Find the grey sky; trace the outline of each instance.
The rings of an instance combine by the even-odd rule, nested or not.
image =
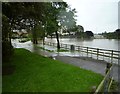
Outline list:
[[[100,33],[105,31],[110,32],[111,32],[115,31],[118,27],[118,1],[120,0],[63,0],[66,1],[71,7],[72,8],[76,8],[77,14],[75,15],[79,16],[75,19],[77,19],[77,24],[82,25],[84,27],[85,31],[88,30],[90,30],[94,32],[95,33]]]

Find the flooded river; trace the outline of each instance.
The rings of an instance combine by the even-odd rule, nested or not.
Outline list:
[[[118,50],[120,51],[120,41],[114,39],[108,40],[110,39],[99,39],[87,40],[83,40],[72,38],[62,38],[61,40],[60,38],[60,43],[66,44],[70,44],[79,46],[83,46],[95,48],[99,48],[109,50],[115,50],[119,51]],[[40,49],[35,49],[35,48],[31,41],[28,41],[24,43],[20,43],[19,40],[20,39],[14,39],[16,40],[12,40],[12,45],[16,48],[25,48],[33,52],[37,52],[45,54],[43,52],[39,51],[38,50]],[[77,53],[66,52],[62,52],[60,53],[66,56],[75,56],[73,57],[77,56],[81,56],[81,55],[86,57],[86,53],[82,53],[76,52]],[[57,43],[56,38],[51,38],[53,39],[49,38],[46,38],[45,41],[55,43]],[[110,62],[111,62],[111,59],[106,57],[99,56],[99,59],[102,60],[104,59],[105,61]],[[52,46],[52,48],[48,46],[45,46],[45,48],[50,50],[53,49],[51,50],[55,49],[55,50],[58,48],[53,48]],[[118,59],[113,59],[113,62],[117,64],[118,64]],[[96,55],[94,56],[93,54],[92,57],[94,57],[96,60]],[[57,53],[52,54],[55,55],[57,55]],[[39,46],[41,45],[39,44],[38,44]],[[91,55],[90,53],[89,55]]]
[[[120,52],[120,40],[112,39],[98,39],[84,40],[73,38],[61,38],[60,41],[60,43],[69,44],[80,46],[83,46],[95,48],[107,49],[112,50],[119,50]],[[57,43],[56,38],[51,38],[53,39],[49,38],[45,38],[47,39],[44,41],[50,42],[52,42],[55,43],[53,42]]]

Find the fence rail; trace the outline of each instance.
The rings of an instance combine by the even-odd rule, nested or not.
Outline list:
[[[95,55],[97,56],[97,59],[99,59],[99,57],[102,57],[104,61],[104,58],[109,58],[110,61],[108,62],[113,63],[113,58],[116,62],[117,64],[118,62],[117,63],[118,59],[120,59],[120,51],[112,50],[103,49],[97,48],[88,47],[80,46],[73,45],[74,47],[74,51],[83,52],[87,54],[87,55],[90,54],[92,55],[90,56]],[[61,43],[60,46],[62,49],[66,49],[70,51],[71,49],[71,45],[69,44],[65,44]],[[44,43],[47,45],[57,47],[57,43],[47,42]]]
[[[113,81],[113,78],[111,74],[113,66],[111,65],[108,69],[108,71],[107,71],[105,76],[95,91],[95,93],[93,94],[99,94],[101,92],[105,92],[105,93],[110,91],[111,86]]]

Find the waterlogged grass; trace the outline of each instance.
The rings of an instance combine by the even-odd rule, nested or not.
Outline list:
[[[65,49],[55,50],[50,50],[43,47],[37,46],[36,47],[41,49],[44,50],[51,52],[55,52],[53,51],[60,52],[68,52],[70,51]]]
[[[18,41],[22,43],[32,40],[30,38],[23,38]]]
[[[68,52],[70,51],[65,49],[62,49],[58,50],[58,52]]]
[[[87,70],[81,69],[78,67],[74,66],[54,60],[30,52],[24,49],[15,49],[15,54],[11,61],[12,64],[15,65],[15,70],[13,74],[9,75],[4,75],[3,78],[3,87],[2,85],[3,92],[91,92],[91,88],[94,86],[98,86],[101,81],[104,78],[99,74],[97,74],[93,72]]]
[[[36,46],[36,47],[41,49],[44,50],[48,51],[49,52],[54,52],[54,50],[45,49],[44,47]]]

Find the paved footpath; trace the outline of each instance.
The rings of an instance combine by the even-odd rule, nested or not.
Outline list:
[[[92,72],[98,73],[104,76],[105,74],[106,66],[107,62],[103,61],[100,61],[90,58],[80,56],[82,57],[74,57],[74,55],[65,56],[67,55],[63,53],[53,52],[49,52],[44,50],[38,49],[40,48],[35,48],[33,52],[37,53],[41,55],[55,59],[61,61],[65,63],[71,64],[75,66],[77,66],[84,69],[94,71]],[[113,75],[113,79],[117,81],[118,81],[118,67],[115,63],[115,65],[113,65],[113,69],[111,74]]]
[[[64,53],[65,52],[61,53],[63,52],[58,53],[57,51],[57,53],[53,52],[42,51],[40,50],[41,52],[39,54],[49,57],[52,57],[57,60],[61,61],[65,63],[71,64],[75,66],[77,66],[84,69],[93,71],[94,72],[98,73],[102,75],[105,75],[105,73],[107,62],[106,62],[102,60],[100,61],[101,60],[97,60],[90,58],[84,57],[80,55],[76,57],[77,56],[72,53],[73,54],[68,53],[70,54],[65,54],[68,52]],[[117,81],[118,81],[118,65],[114,64],[113,67],[111,74],[112,76],[113,74],[113,79]],[[46,45],[46,48],[51,49],[55,49],[51,47],[53,46],[51,46],[47,47]]]
[[[65,53],[51,52],[50,52],[43,50],[43,51],[40,49],[35,47],[34,48],[32,44],[29,43],[23,47],[21,47],[29,50],[32,52],[34,52],[40,54],[44,56],[50,57],[54,57],[54,59],[61,61],[65,63],[71,64],[75,66],[77,66],[84,69],[93,71],[94,72],[104,75],[105,75],[106,63],[105,61],[100,61],[89,58],[83,58],[82,56],[76,57],[73,55],[70,56],[70,52],[68,57]],[[115,65],[113,67],[112,73],[114,80],[118,81],[118,67],[119,66]],[[50,47],[49,47],[50,50],[52,48]],[[47,49],[48,47],[46,45]]]
[[[91,60],[93,59],[90,60],[89,58],[85,60],[83,58],[79,58],[66,56],[56,56],[55,58],[60,61],[65,62],[63,63],[68,63],[79,67],[84,69],[93,71],[94,72],[99,73],[103,75],[105,75],[106,64],[107,63],[103,61]],[[112,74],[114,78],[114,80],[118,81],[118,66],[116,65],[113,66]]]

